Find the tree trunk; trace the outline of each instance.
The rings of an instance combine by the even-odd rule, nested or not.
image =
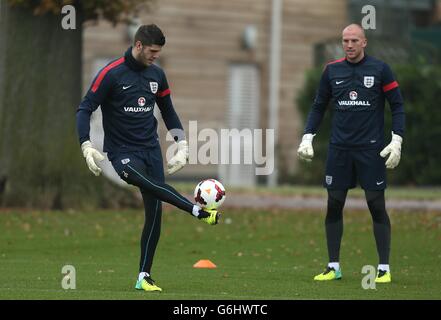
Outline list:
[[[77,11],[76,30],[64,30],[61,26],[62,16],[48,14],[41,16],[34,16],[30,10],[11,8],[2,0],[0,17],[0,206],[36,207],[41,208],[69,208],[102,206],[113,207],[121,204],[120,199],[127,195],[127,191],[120,191],[103,177],[95,178],[88,170],[81,153],[76,133],[75,122],[75,112],[81,98],[82,34],[81,13]]]

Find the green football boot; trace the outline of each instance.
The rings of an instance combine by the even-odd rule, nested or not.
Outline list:
[[[383,270],[378,270],[378,272],[377,276],[375,280],[375,283],[390,283],[391,281],[391,273]]]
[[[338,280],[339,280],[342,278],[341,267],[340,269],[336,271],[334,268],[327,266],[326,270],[322,273],[314,277],[314,280],[319,281]]]
[[[148,292],[153,292],[158,291],[156,292],[161,292],[162,290],[161,288],[157,286],[151,277],[146,276],[141,280],[136,282],[135,289],[139,290],[150,291]]]
[[[221,214],[217,212],[218,211],[214,209],[210,210],[206,209],[201,209],[199,212],[199,214],[198,219],[210,225],[214,225],[218,224],[219,219],[221,215]]]

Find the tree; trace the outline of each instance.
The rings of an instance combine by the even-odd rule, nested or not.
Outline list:
[[[115,25],[121,22],[126,22],[130,20],[130,15],[138,9],[145,7],[155,1],[153,0],[42,0],[38,1],[32,0],[7,0],[7,1],[11,7],[22,8],[32,12],[33,16],[41,16],[49,13],[59,17],[63,6],[72,5],[79,11],[83,22],[91,20],[96,20],[102,17],[102,18],[111,22]]]
[[[7,5],[0,5],[0,202],[1,206],[36,207],[40,208],[59,209],[65,208],[128,205],[133,197],[128,191],[122,191],[104,178],[93,179],[85,164],[80,151],[75,128],[75,112],[81,98],[82,34],[82,22],[89,20],[95,20],[102,17],[116,24],[127,20],[131,12],[149,0],[92,0],[84,1],[54,0],[8,0]],[[64,31],[61,27],[61,8],[68,3],[76,8],[76,29]],[[121,203],[125,198],[129,203]]]

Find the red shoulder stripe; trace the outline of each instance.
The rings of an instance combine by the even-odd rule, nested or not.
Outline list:
[[[346,58],[347,57],[345,57],[332,61],[329,62],[325,65],[328,65],[344,61]]]
[[[159,92],[157,93],[158,97],[162,97],[160,98],[167,96],[165,95],[169,95],[171,92],[169,88],[161,92]]]
[[[383,86],[383,92],[386,92],[391,90],[399,86],[397,81],[394,81],[388,84]]]
[[[109,71],[113,68],[123,63],[124,63],[125,59],[126,58],[122,57],[121,58],[115,61],[104,68],[99,74],[92,86],[92,92],[96,92],[98,89],[104,77],[107,73]]]

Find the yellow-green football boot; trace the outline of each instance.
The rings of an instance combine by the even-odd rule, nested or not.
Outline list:
[[[156,285],[154,281],[150,277],[146,276],[141,280],[136,282],[135,289],[140,290],[142,290],[152,292],[161,292],[162,290],[161,288]]]
[[[375,280],[375,283],[390,283],[391,281],[391,273],[383,270],[378,270],[378,272],[377,276]]]
[[[218,211],[214,209],[210,210],[206,209],[202,209],[199,212],[199,214],[198,218],[202,221],[210,225],[214,225],[218,224],[219,219],[221,215],[221,214],[217,212]]]
[[[334,268],[327,266],[326,270],[322,273],[314,277],[314,280],[319,281],[338,280],[339,280],[342,278],[341,267],[340,269],[336,271]]]

